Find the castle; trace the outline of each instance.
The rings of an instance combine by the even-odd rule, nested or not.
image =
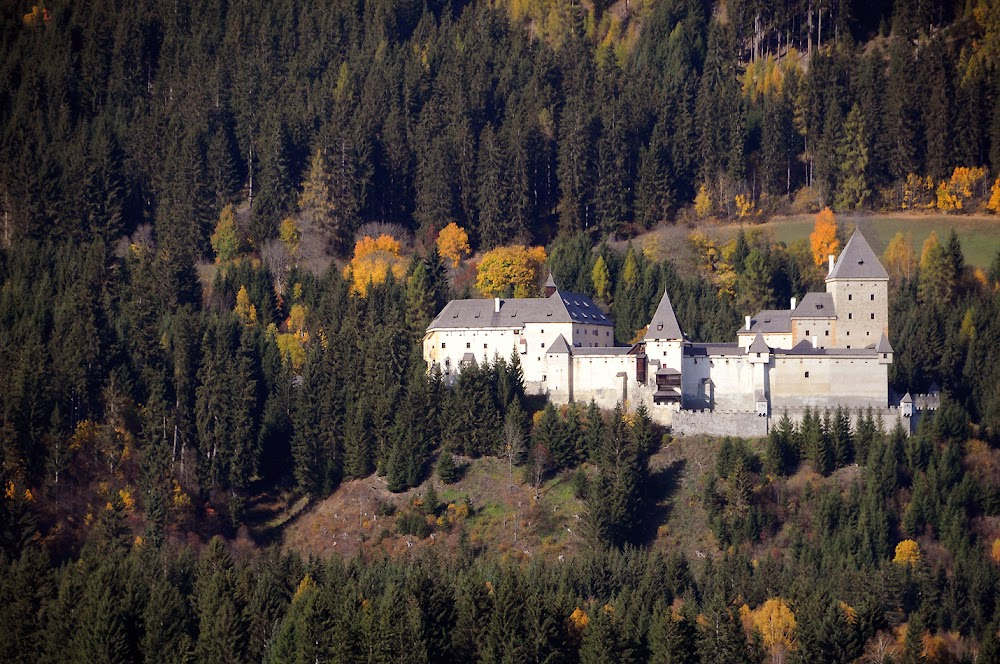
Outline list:
[[[888,369],[894,354],[888,340],[888,274],[861,233],[855,231],[839,257],[830,256],[825,293],[807,293],[798,304],[793,297],[789,309],[761,311],[746,318],[735,343],[695,343],[686,339],[677,321],[668,293],[664,292],[642,340],[630,346],[615,346],[612,321],[591,299],[582,294],[560,291],[549,276],[543,298],[452,300],[428,326],[422,350],[429,367],[439,366],[448,382],[453,381],[465,363],[491,362],[497,356],[519,355],[527,392],[547,395],[555,403],[596,401],[600,407],[611,408],[620,402],[631,407],[644,402],[653,418],[681,433],[738,433],[763,436],[773,418],[786,411],[796,418],[807,408],[871,408],[892,419],[904,412],[889,404]]]

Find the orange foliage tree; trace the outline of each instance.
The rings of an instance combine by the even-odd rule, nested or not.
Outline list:
[[[521,244],[495,248],[484,255],[478,267],[476,286],[486,296],[496,296],[512,290],[514,297],[529,297],[535,294],[537,284],[541,279],[547,256],[543,247],[526,247]]]
[[[835,215],[830,208],[826,206],[816,216],[814,229],[810,236],[810,240],[814,263],[818,266],[822,266],[829,255],[834,255],[840,250],[840,242],[837,236],[837,224]]]
[[[460,261],[470,255],[470,248],[468,236],[465,230],[452,221],[440,231],[436,242],[440,255],[446,259],[451,260],[453,267],[457,267]]]
[[[1000,178],[997,178],[992,186],[989,200],[986,206],[988,210],[994,213],[1000,214]]]
[[[976,196],[982,182],[986,176],[986,169],[980,168],[956,167],[953,172],[951,178],[940,183],[937,190],[937,207],[943,211],[960,211],[967,208]]]
[[[401,243],[391,236],[383,234],[374,239],[367,235],[356,242],[353,257],[349,264],[345,269],[345,276],[351,283],[353,291],[363,297],[367,295],[369,283],[375,285],[384,283],[390,273],[398,280],[406,275],[406,265],[401,253]]]

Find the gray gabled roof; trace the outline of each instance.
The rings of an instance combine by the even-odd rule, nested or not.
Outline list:
[[[550,271],[546,280],[542,288],[557,288],[556,284],[555,284],[553,275]]]
[[[573,354],[570,348],[562,334],[560,334],[546,352],[549,354]]]
[[[806,294],[796,308],[791,314],[791,319],[812,318],[837,318],[832,293],[819,293],[811,292]]]
[[[557,290],[547,299],[554,310],[559,311],[558,315],[563,317],[563,322],[581,323],[591,325],[599,325],[614,326],[612,320],[587,296],[580,294]]]
[[[758,332],[754,340],[748,349],[748,352],[753,353],[770,353],[770,349],[765,342],[762,334]]]
[[[644,339],[645,341],[682,339],[683,336],[666,290],[665,290],[650,322]]]
[[[827,277],[826,280],[841,279],[888,279],[888,275],[878,258],[860,231],[855,230],[840,256],[836,261],[833,269]]]
[[[749,330],[743,326],[739,331],[740,334],[753,333],[786,333],[791,332],[791,316],[792,312],[789,310],[762,310],[755,316],[751,318],[751,322]]]
[[[876,352],[881,353],[892,353],[894,352],[885,333],[883,332],[878,343],[875,348]]]
[[[613,326],[611,319],[587,296],[575,293],[557,291],[548,297],[502,299],[499,312],[495,311],[495,299],[451,300],[430,324],[427,330],[458,328],[499,328],[520,327],[525,323],[578,323],[594,325]]]

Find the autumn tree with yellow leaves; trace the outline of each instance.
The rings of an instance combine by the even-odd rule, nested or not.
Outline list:
[[[1000,215],[1000,178],[997,178],[991,188],[991,194],[988,202],[986,205],[987,210]]]
[[[454,222],[451,222],[440,231],[436,243],[439,252],[442,257],[452,262],[452,267],[457,267],[461,260],[469,256],[471,252],[467,232]]]
[[[484,255],[478,267],[476,286],[486,296],[499,296],[510,292],[515,297],[531,297],[536,293],[537,285],[541,280],[547,257],[543,247],[526,247],[521,244],[495,248]]]
[[[840,241],[837,235],[837,220],[831,208],[825,207],[817,214],[813,231],[810,236],[810,243],[814,262],[816,266],[821,266],[826,262],[829,255],[836,255],[840,248]]]
[[[969,209],[972,205],[982,187],[986,174],[985,168],[956,167],[949,180],[941,181],[937,189],[937,209],[948,212],[957,212]]]
[[[369,284],[376,285],[384,283],[390,273],[397,279],[402,279],[406,273],[406,263],[401,254],[401,243],[391,236],[383,234],[374,239],[367,235],[356,242],[352,259],[344,271],[345,277],[351,282],[352,290],[363,297],[367,296]]]
[[[887,270],[892,276],[898,279],[910,279],[916,267],[915,253],[913,247],[911,234],[904,235],[901,231],[896,233],[890,241],[883,256],[884,263]]]
[[[896,547],[893,562],[898,565],[912,567],[919,563],[921,556],[920,548],[917,542],[911,539],[907,539],[900,542]]]
[[[795,649],[795,641],[796,621],[794,613],[786,602],[780,598],[771,598],[755,609],[746,613],[753,628],[761,635],[764,645],[772,653],[772,659],[775,663],[784,661],[786,653]]]
[[[210,238],[211,244],[216,256],[216,263],[225,263],[235,258],[240,252],[240,242],[235,217],[235,210],[233,204],[227,204],[220,213],[220,218]]]
[[[249,327],[257,323],[257,313],[255,305],[251,301],[246,286],[242,285],[237,294],[234,312],[243,323]]]

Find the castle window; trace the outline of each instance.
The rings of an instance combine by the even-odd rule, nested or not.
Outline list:
[[[809,373],[807,370],[804,374],[805,379],[806,378],[809,378]]]
[[[848,300],[851,301],[852,299],[852,294],[848,294]]]
[[[847,345],[846,348],[849,349],[852,347],[849,345]]]
[[[875,314],[873,313],[870,314],[871,320],[874,320],[875,318]]]
[[[543,382],[546,381],[547,376],[543,374],[542,379]]]
[[[545,347],[545,343],[543,341],[541,344],[541,348],[544,348]]]
[[[471,347],[471,342],[467,342],[466,345],[467,349],[470,349]]]
[[[807,329],[805,332],[806,337],[807,336],[810,336],[810,330]]]
[[[846,336],[850,336],[850,331],[847,331],[846,334]]]
[[[851,313],[848,314],[848,318],[850,321],[853,317],[853,314]]]
[[[871,301],[873,301],[875,300],[875,296],[876,295],[872,294],[870,296]]]
[[[825,336],[829,337],[830,332],[829,330],[825,330]]]
[[[441,349],[445,349],[446,348],[446,344],[447,343],[443,342],[441,344]]]
[[[484,349],[487,349],[488,347],[488,345],[484,343]]]

